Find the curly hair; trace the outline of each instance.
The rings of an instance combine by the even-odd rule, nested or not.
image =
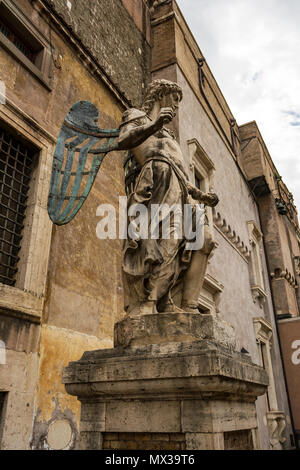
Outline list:
[[[182,98],[182,90],[178,84],[167,80],[162,79],[158,79],[151,82],[147,90],[146,95],[144,102],[142,106],[142,110],[148,114],[152,110],[154,105],[157,100],[161,98],[163,95],[175,92],[179,93],[180,99],[181,102]]]

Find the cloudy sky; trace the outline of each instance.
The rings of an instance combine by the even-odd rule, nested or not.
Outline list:
[[[294,196],[297,207],[300,214],[300,30],[300,0],[176,0],[194,35],[238,123],[242,124],[253,120],[257,123],[278,171]]]

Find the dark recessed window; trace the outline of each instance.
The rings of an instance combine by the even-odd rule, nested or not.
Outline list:
[[[198,175],[195,175],[195,184],[196,188],[200,189],[201,180],[199,179]]]
[[[9,0],[0,0],[0,45],[46,86],[50,90],[52,89],[51,78],[52,69],[53,65],[51,40],[49,32],[49,37],[44,35],[30,18],[25,15],[19,5]]]
[[[202,191],[206,192],[205,191],[205,180],[197,171],[195,174],[195,186]]]
[[[1,449],[2,431],[3,431],[4,423],[4,410],[8,393],[6,392],[0,392],[0,449]]]
[[[5,36],[24,54],[31,62],[35,63],[35,62],[38,52],[36,51],[29,45],[24,42],[23,38],[11,29],[10,26],[0,19],[0,32]]]
[[[24,226],[24,222],[31,176],[36,158],[37,151],[31,146],[5,129],[0,125],[0,282],[11,286],[15,285],[19,259],[19,252],[21,248],[22,234]]]
[[[40,57],[43,52],[43,47],[41,43],[31,34],[26,27],[3,2],[0,5],[0,32],[26,57],[35,65],[39,68],[41,65]]]

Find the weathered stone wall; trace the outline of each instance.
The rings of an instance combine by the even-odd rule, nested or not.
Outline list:
[[[71,361],[79,359],[86,350],[101,349],[112,346],[113,324],[123,316],[123,293],[121,279],[121,241],[99,240],[96,235],[96,229],[99,218],[95,215],[99,203],[112,203],[118,213],[118,196],[124,194],[123,153],[111,153],[105,160],[87,201],[75,220],[65,227],[53,227],[46,290],[36,300],[42,307],[42,326],[37,323],[24,337],[28,325],[23,318],[14,322],[16,326],[8,324],[6,317],[1,317],[10,333],[10,341],[7,353],[7,364],[0,369],[1,389],[8,392],[8,401],[1,446],[6,449],[48,449],[57,444],[53,436],[58,435],[62,443],[68,441],[69,432],[73,436],[68,444],[71,448],[76,445],[81,403],[66,393],[61,381],[62,369]],[[116,86],[124,92],[125,98],[140,103],[144,83],[147,79],[149,46],[144,36],[119,0],[106,1],[73,2],[70,13],[64,0],[51,3],[64,19],[63,30],[59,23],[51,23],[47,11],[41,8],[39,2],[19,0],[18,5],[30,22],[37,27],[46,40],[50,38],[49,22],[52,28],[51,41],[58,62],[52,65],[52,90],[46,87],[27,69],[3,48],[0,54],[0,79],[6,83],[7,99],[19,109],[18,118],[27,127],[38,128],[52,136],[51,145],[55,142],[64,119],[70,107],[79,100],[87,100],[95,104],[99,110],[99,126],[105,128],[118,128],[124,108],[118,90],[114,93],[89,66],[89,61],[79,50],[82,45],[76,36],[80,36],[89,57],[93,54],[111,80],[110,87]],[[5,314],[19,316],[14,308],[21,308],[25,305],[13,306],[20,297],[16,296],[11,288],[11,311]],[[34,350],[29,347],[33,340],[32,329],[39,338]],[[36,243],[43,247],[42,232],[37,234]],[[75,36],[68,37],[67,24],[74,30]],[[54,145],[49,151],[49,160],[53,157]],[[45,185],[44,190],[47,198],[49,186]],[[18,345],[12,342],[19,334]],[[34,180],[33,185],[41,183]]]
[[[4,408],[6,419],[1,430],[2,438],[1,449],[6,450],[17,450],[21,448],[28,449],[32,428],[32,418],[34,411],[35,401],[34,388],[37,382],[39,361],[38,353],[39,331],[39,326],[30,322],[16,318],[2,312],[0,316],[0,339],[5,343],[5,360],[0,361],[0,390],[5,392],[10,396],[5,399]]]
[[[182,17],[174,15],[174,11],[179,14],[174,1],[156,10],[154,27],[153,78],[163,78],[175,81],[183,88],[183,100],[180,106],[175,126],[183,152],[187,170],[192,177],[193,169],[190,158],[188,142],[195,138],[215,165],[214,188],[220,199],[216,210],[225,221],[226,229],[230,227],[245,245],[250,245],[247,223],[254,220],[258,227],[260,224],[257,204],[251,193],[246,181],[238,167],[237,161],[228,144],[230,137],[230,119],[233,117],[207,65],[205,65],[205,74],[214,90],[213,95],[205,85],[208,100],[215,113],[214,117],[199,90],[197,60],[201,55],[200,50],[189,32]],[[265,318],[272,324],[273,334],[273,364],[279,408],[288,416],[289,412],[278,343],[265,255],[262,249],[262,265],[266,298],[265,305],[262,309],[252,296],[250,274],[250,260],[236,250],[226,232],[215,223],[212,229],[214,238],[218,246],[208,267],[208,274],[224,286],[219,303],[219,314],[234,327],[237,335],[238,350],[246,349],[254,362],[260,363],[259,353],[256,341],[253,321],[255,317]],[[256,401],[259,426],[259,437],[262,449],[269,448],[270,444],[269,432],[264,422],[267,411],[265,397],[261,397]],[[165,42],[161,45],[161,37],[164,33],[170,47],[165,47]],[[285,433],[289,437],[290,428]],[[216,117],[223,128],[217,124]]]
[[[136,21],[145,32],[139,30],[121,0],[98,0],[72,1],[72,8],[68,9],[66,0],[44,0],[46,4],[50,4],[88,49],[94,57],[124,95],[136,106],[141,105],[143,91],[149,81],[150,59],[150,47],[145,35],[149,36],[149,25],[146,33],[146,25],[149,21],[146,8],[142,0],[138,0],[141,11],[135,14]],[[142,15],[143,21],[139,20]]]

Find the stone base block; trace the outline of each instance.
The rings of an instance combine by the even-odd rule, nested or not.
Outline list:
[[[117,347],[111,350],[91,351],[86,352],[81,360],[70,364],[64,371],[63,379],[67,392],[77,397],[82,403],[80,431],[81,435],[81,449],[158,449],[162,450],[195,449],[214,449],[223,448],[230,439],[226,438],[226,433],[235,433],[233,443],[240,432],[240,443],[244,442],[244,435],[250,435],[257,427],[255,399],[266,391],[268,383],[267,375],[264,369],[252,363],[250,359],[241,354],[208,340],[187,342],[173,342],[151,345],[138,345],[128,348]],[[176,443],[176,439],[180,439],[180,446]]]
[[[178,313],[161,313],[132,317],[127,317],[115,325],[114,334],[114,341],[115,347],[121,346],[125,348],[142,345],[161,344],[175,342],[191,342],[203,340],[207,340],[215,342],[225,347],[230,350],[234,350],[236,342],[234,330],[232,326],[222,319],[210,314]]]

